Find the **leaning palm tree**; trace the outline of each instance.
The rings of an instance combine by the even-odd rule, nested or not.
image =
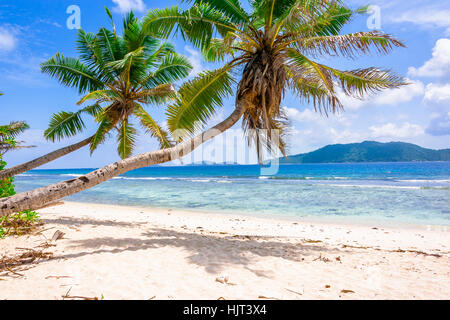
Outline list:
[[[158,139],[161,148],[169,148],[172,144],[166,131],[150,116],[144,107],[150,104],[163,104],[174,98],[176,93],[173,83],[186,77],[193,68],[186,57],[176,53],[173,46],[143,33],[141,23],[131,11],[123,20],[123,36],[118,35],[110,14],[107,10],[113,24],[113,31],[102,27],[96,35],[82,30],[78,31],[77,46],[80,58],[66,57],[59,53],[41,65],[41,71],[55,78],[65,86],[76,88],[83,96],[78,105],[93,101],[88,106],[82,106],[77,112],[68,112],[64,111],[54,114],[44,135],[46,139],[53,142],[79,134],[85,127],[83,115],[93,116],[98,126],[95,134],[82,141],[33,160],[0,172],[0,178],[6,178],[30,170],[68,154],[85,146],[90,145],[91,154],[113,131],[117,133],[118,153],[122,159],[128,157],[132,154],[138,132],[131,121],[134,117],[145,132]]]
[[[340,35],[341,29],[355,13],[336,0],[252,0],[252,12],[245,11],[238,0],[203,0],[194,2],[193,6],[184,12],[177,7],[151,10],[146,17],[144,29],[147,34],[168,37],[174,33],[179,33],[202,51],[208,60],[224,62],[224,67],[203,73],[180,88],[178,100],[168,108],[168,127],[181,142],[174,147],[146,153],[125,159],[72,180],[66,181],[0,200],[0,215],[31,208],[36,209],[47,203],[89,188],[131,170],[177,159],[192,151],[199,145],[226,130],[243,118],[243,126],[249,133],[249,142],[256,142],[257,152],[261,153],[261,147],[284,149],[283,134],[273,139],[272,130],[282,130],[284,125],[283,113],[280,104],[286,90],[290,89],[306,103],[311,103],[316,109],[325,113],[337,111],[343,107],[338,98],[339,88],[345,94],[361,98],[370,93],[403,85],[402,78],[377,68],[370,68],[342,71],[312,60],[325,55],[340,55],[353,58],[359,55],[373,52],[388,53],[395,47],[403,47],[402,43],[390,36],[376,31]],[[237,83],[235,111],[222,122],[198,135],[191,137],[214,113],[225,97],[232,94],[233,83]],[[178,134],[181,128],[186,134]]]
[[[260,160],[262,146],[272,151],[274,145],[285,155],[284,131],[287,120],[280,105],[284,94],[288,90],[295,94],[304,102],[313,104],[314,109],[325,113],[336,112],[344,108],[338,97],[339,92],[361,99],[369,94],[385,89],[396,88],[405,84],[402,78],[387,71],[373,67],[344,71],[319,63],[315,59],[330,56],[355,58],[359,55],[373,53],[387,54],[395,47],[405,47],[400,41],[389,35],[377,31],[361,32],[341,35],[340,31],[355,13],[366,12],[364,8],[353,11],[343,5],[342,0],[251,0],[251,12],[245,10],[239,0],[186,0],[193,6],[183,12],[176,6],[163,9],[154,9],[145,18],[145,31],[164,38],[174,33],[180,34],[203,52],[205,59],[212,62],[224,62],[224,66],[211,74],[216,82],[227,81],[234,71],[237,83],[236,103],[246,103],[246,109],[243,119],[243,128],[250,144],[254,143]],[[202,109],[182,105],[176,107],[189,110],[170,118],[168,123],[171,130],[184,129],[192,133],[196,128],[187,124],[205,123],[215,111],[210,105]],[[278,131],[277,135],[270,134],[274,129]],[[212,81],[207,76],[204,81]]]

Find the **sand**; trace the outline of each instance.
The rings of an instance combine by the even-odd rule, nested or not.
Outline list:
[[[210,213],[65,202],[61,205],[39,210],[45,225],[41,234],[23,237],[9,237],[0,241],[0,256],[12,256],[22,252],[18,248],[34,248],[44,242],[48,243],[57,229],[66,234],[45,251],[53,253],[53,259],[37,261],[23,267],[17,274],[9,273],[0,277],[0,299],[61,299],[69,297],[79,297],[113,299],[373,299],[450,299],[450,230],[443,227],[388,227],[373,225],[350,225],[288,220]]]

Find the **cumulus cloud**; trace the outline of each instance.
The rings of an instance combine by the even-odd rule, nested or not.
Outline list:
[[[424,63],[424,65],[418,68],[410,67],[408,73],[410,76],[427,77],[439,77],[450,76],[450,39],[442,38],[437,41],[433,49],[432,58]]]
[[[0,27],[0,51],[10,51],[15,48],[17,41],[14,35],[10,30],[3,28]]]
[[[141,12],[145,11],[146,7],[144,2],[142,1],[144,0],[112,0],[116,5],[117,6],[113,8],[114,11],[122,13],[128,12],[132,10],[136,11]]]
[[[433,104],[450,103],[450,84],[448,84],[440,85],[431,83],[426,86],[426,89],[424,99],[426,103]]]
[[[388,123],[381,126],[371,126],[369,129],[373,138],[409,138],[419,136],[425,132],[421,126],[407,122],[404,122],[401,126],[393,123]]]

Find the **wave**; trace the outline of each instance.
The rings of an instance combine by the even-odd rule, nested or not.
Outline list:
[[[407,180],[397,180],[395,181],[402,182],[414,182],[425,183],[423,182],[430,183],[446,183],[444,182],[450,183],[450,179],[411,179]]]
[[[173,180],[176,178],[164,177],[124,177],[120,176],[118,177],[114,177],[113,180]]]
[[[372,185],[354,184],[317,184],[323,186],[343,187],[347,187],[364,188],[377,188],[396,189],[405,189],[418,190],[424,188],[420,186],[403,186],[383,185]]]

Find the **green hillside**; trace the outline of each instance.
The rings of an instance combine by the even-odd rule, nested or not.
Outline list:
[[[279,162],[285,164],[292,163],[332,163],[355,162],[396,162],[419,161],[450,161],[450,149],[438,150],[426,149],[414,144],[399,142],[382,143],[373,141],[365,141],[361,143],[329,145],[312,152],[290,156],[286,159],[281,157]]]

